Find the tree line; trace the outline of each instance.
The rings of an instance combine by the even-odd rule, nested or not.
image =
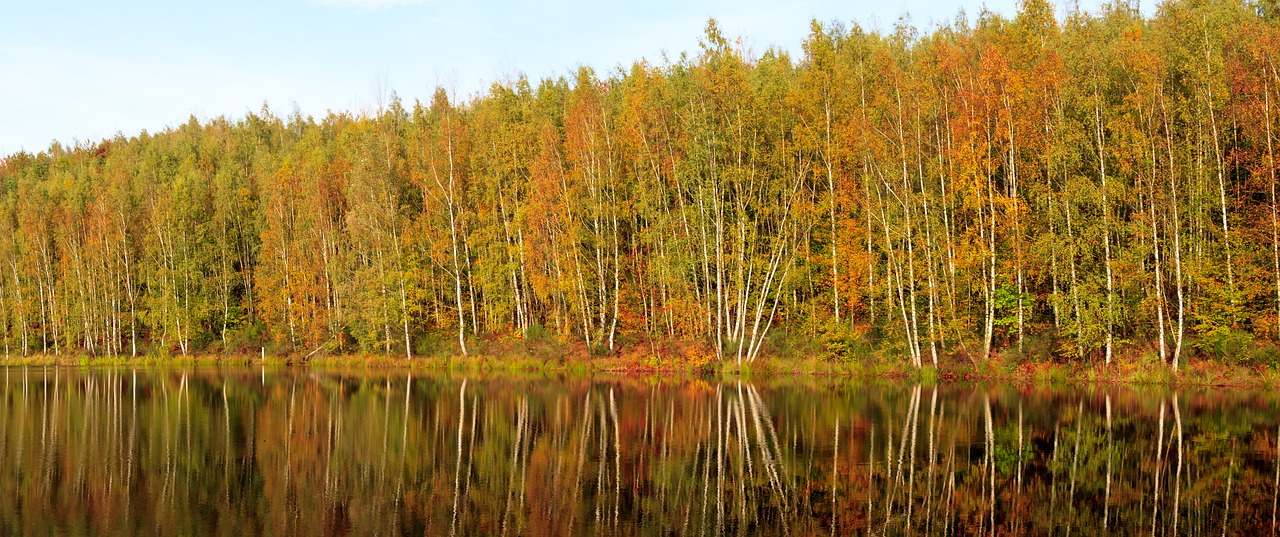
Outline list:
[[[1191,353],[1222,354],[1249,342],[1280,339],[1280,215],[1276,191],[1280,32],[1272,5],[1225,0],[1175,0],[1146,18],[1124,2],[1058,17],[1047,1],[1024,0],[1013,19],[987,12],[924,31],[903,21],[889,31],[814,22],[799,59],[773,48],[756,55],[709,22],[698,50],[658,64],[641,61],[601,76],[588,68],[535,84],[520,76],[464,100],[438,89],[429,102],[404,103],[393,95],[368,113],[331,112],[321,119],[263,109],[239,119],[195,120],[155,133],[18,153],[0,160],[0,335],[6,354],[79,353],[94,355],[243,352],[264,346],[281,353],[356,352],[409,356],[437,350],[466,355],[480,341],[549,333],[599,354],[675,341],[692,342],[718,359],[748,362],[768,352],[775,337],[808,337],[840,355],[855,341],[870,342],[918,367],[950,358],[977,360],[1010,351],[1108,363],[1124,350],[1148,351],[1176,369]]]

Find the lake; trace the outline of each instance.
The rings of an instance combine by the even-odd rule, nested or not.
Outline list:
[[[948,384],[930,386],[809,378],[782,378],[745,382],[616,377],[494,376],[468,378],[402,371],[328,370],[300,368],[88,369],[4,367],[0,397],[0,535],[366,535],[778,535],[919,534],[1134,535],[1271,533],[1277,526],[1277,395],[1237,390]]]

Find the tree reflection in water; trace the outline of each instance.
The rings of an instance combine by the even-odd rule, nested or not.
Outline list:
[[[327,535],[380,533],[446,535],[684,534],[689,535],[942,535],[1235,534],[1274,531],[1280,480],[1279,419],[1273,394],[1224,390],[1186,391],[962,385],[925,386],[791,378],[751,383],[624,378],[458,377],[402,372],[229,369],[84,370],[45,368],[6,368],[0,417],[0,534],[192,535],[217,534]]]

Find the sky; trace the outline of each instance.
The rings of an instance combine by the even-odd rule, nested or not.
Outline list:
[[[811,20],[856,23],[867,29],[890,30],[904,14],[916,26],[928,30],[965,12],[971,21],[983,8],[1013,17],[1017,0],[659,0],[655,1],[563,0],[516,2],[452,0],[351,0],[225,1],[0,0],[0,157],[20,151],[40,152],[56,140],[65,145],[92,142],[121,133],[128,137],[183,123],[192,115],[201,120],[223,116],[236,119],[267,104],[279,116],[295,111],[320,118],[329,111],[363,112],[375,109],[380,97],[393,91],[407,103],[429,100],[435,87],[444,87],[462,99],[483,92],[492,83],[525,74],[532,80],[570,75],[582,64],[602,75],[642,59],[658,64],[696,50],[708,18],[716,18],[725,36],[742,39],[748,50],[758,53],[774,46],[798,58]],[[1078,0],[1081,9],[1094,9],[1102,0]],[[1141,0],[1142,14],[1152,14],[1154,0]]]

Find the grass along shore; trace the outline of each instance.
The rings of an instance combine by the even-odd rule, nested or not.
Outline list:
[[[1280,388],[1280,369],[1269,365],[1228,365],[1212,359],[1191,359],[1176,372],[1152,356],[1118,357],[1111,366],[1076,362],[1020,361],[998,358],[976,363],[951,359],[941,360],[938,368],[928,364],[918,369],[905,362],[869,356],[859,360],[842,360],[764,356],[755,362],[738,364],[732,359],[720,362],[712,358],[664,357],[627,354],[617,356],[563,355],[555,359],[528,354],[453,356],[436,355],[410,358],[363,354],[314,356],[310,357],[242,354],[232,355],[203,354],[183,356],[146,355],[135,357],[122,356],[40,355],[0,357],[0,366],[112,367],[302,367],[336,369],[399,369],[472,374],[555,374],[581,376],[602,374],[688,378],[764,379],[781,376],[846,377],[852,379],[934,383],[991,381],[1042,384],[1121,384],[1183,387]]]

